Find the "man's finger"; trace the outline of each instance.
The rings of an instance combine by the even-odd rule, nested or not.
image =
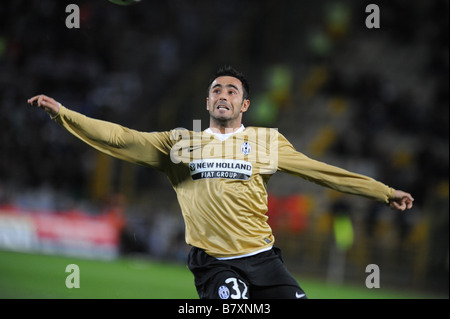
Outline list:
[[[405,203],[400,204],[396,201],[392,201],[390,206],[392,206],[390,207],[398,210],[403,211],[404,211],[406,207]]]
[[[44,95],[40,95],[38,99],[38,105],[40,106],[45,105],[45,97]]]
[[[38,98],[39,100],[40,95],[36,96],[35,96],[29,99],[28,98],[28,103],[33,106],[38,107],[39,107],[39,103]]]
[[[405,203],[408,209],[411,209],[413,205],[413,200],[407,199],[406,199]]]
[[[39,95],[34,96],[29,99],[28,98],[28,103],[31,103],[32,105],[33,102],[38,100],[38,98],[43,94],[39,94]]]

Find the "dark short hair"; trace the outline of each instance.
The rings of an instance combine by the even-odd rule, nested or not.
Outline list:
[[[249,98],[250,90],[249,84],[244,74],[238,71],[231,66],[227,65],[224,66],[220,67],[216,72],[211,80],[210,80],[208,88],[208,94],[211,87],[212,82],[219,77],[224,76],[230,76],[236,78],[241,81],[243,89],[243,96],[244,100]]]

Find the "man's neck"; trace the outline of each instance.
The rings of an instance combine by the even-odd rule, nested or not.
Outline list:
[[[240,129],[242,125],[241,124],[237,127],[233,127],[211,126],[209,128],[213,133],[220,134],[226,134],[233,133],[239,129]]]
[[[241,120],[237,119],[226,121],[219,121],[212,119],[210,119],[210,123],[209,128],[213,133],[220,134],[227,134],[235,132],[235,131],[240,129],[242,125]]]
[[[216,135],[216,137],[222,140],[222,141],[227,139],[227,138],[231,136],[235,133],[241,132],[245,129],[244,125],[241,124],[241,126],[239,128],[235,129],[228,128],[222,132],[222,131],[216,129],[212,127],[209,128],[205,130],[205,132]]]

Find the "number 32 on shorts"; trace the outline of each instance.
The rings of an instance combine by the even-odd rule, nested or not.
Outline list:
[[[224,285],[220,286],[218,290],[218,294],[221,299],[248,299],[248,288],[246,284],[246,283],[239,279],[232,277],[225,279],[225,282],[228,285]],[[232,290],[230,293],[230,289]]]

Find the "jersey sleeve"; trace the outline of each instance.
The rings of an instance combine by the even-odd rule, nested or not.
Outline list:
[[[363,196],[372,199],[387,203],[395,196],[395,190],[392,188],[370,177],[348,171],[344,169],[334,166],[312,159],[297,151],[285,137],[279,134],[278,143],[278,170],[284,172],[294,175],[323,186],[345,193]]]
[[[60,125],[66,129],[72,134],[84,142],[96,149],[106,154],[110,155],[119,159],[142,165],[156,168],[162,170],[169,156],[171,147],[174,142],[170,132],[141,132],[121,126],[117,124],[101,120],[91,118],[61,106],[59,113],[55,120]]]

